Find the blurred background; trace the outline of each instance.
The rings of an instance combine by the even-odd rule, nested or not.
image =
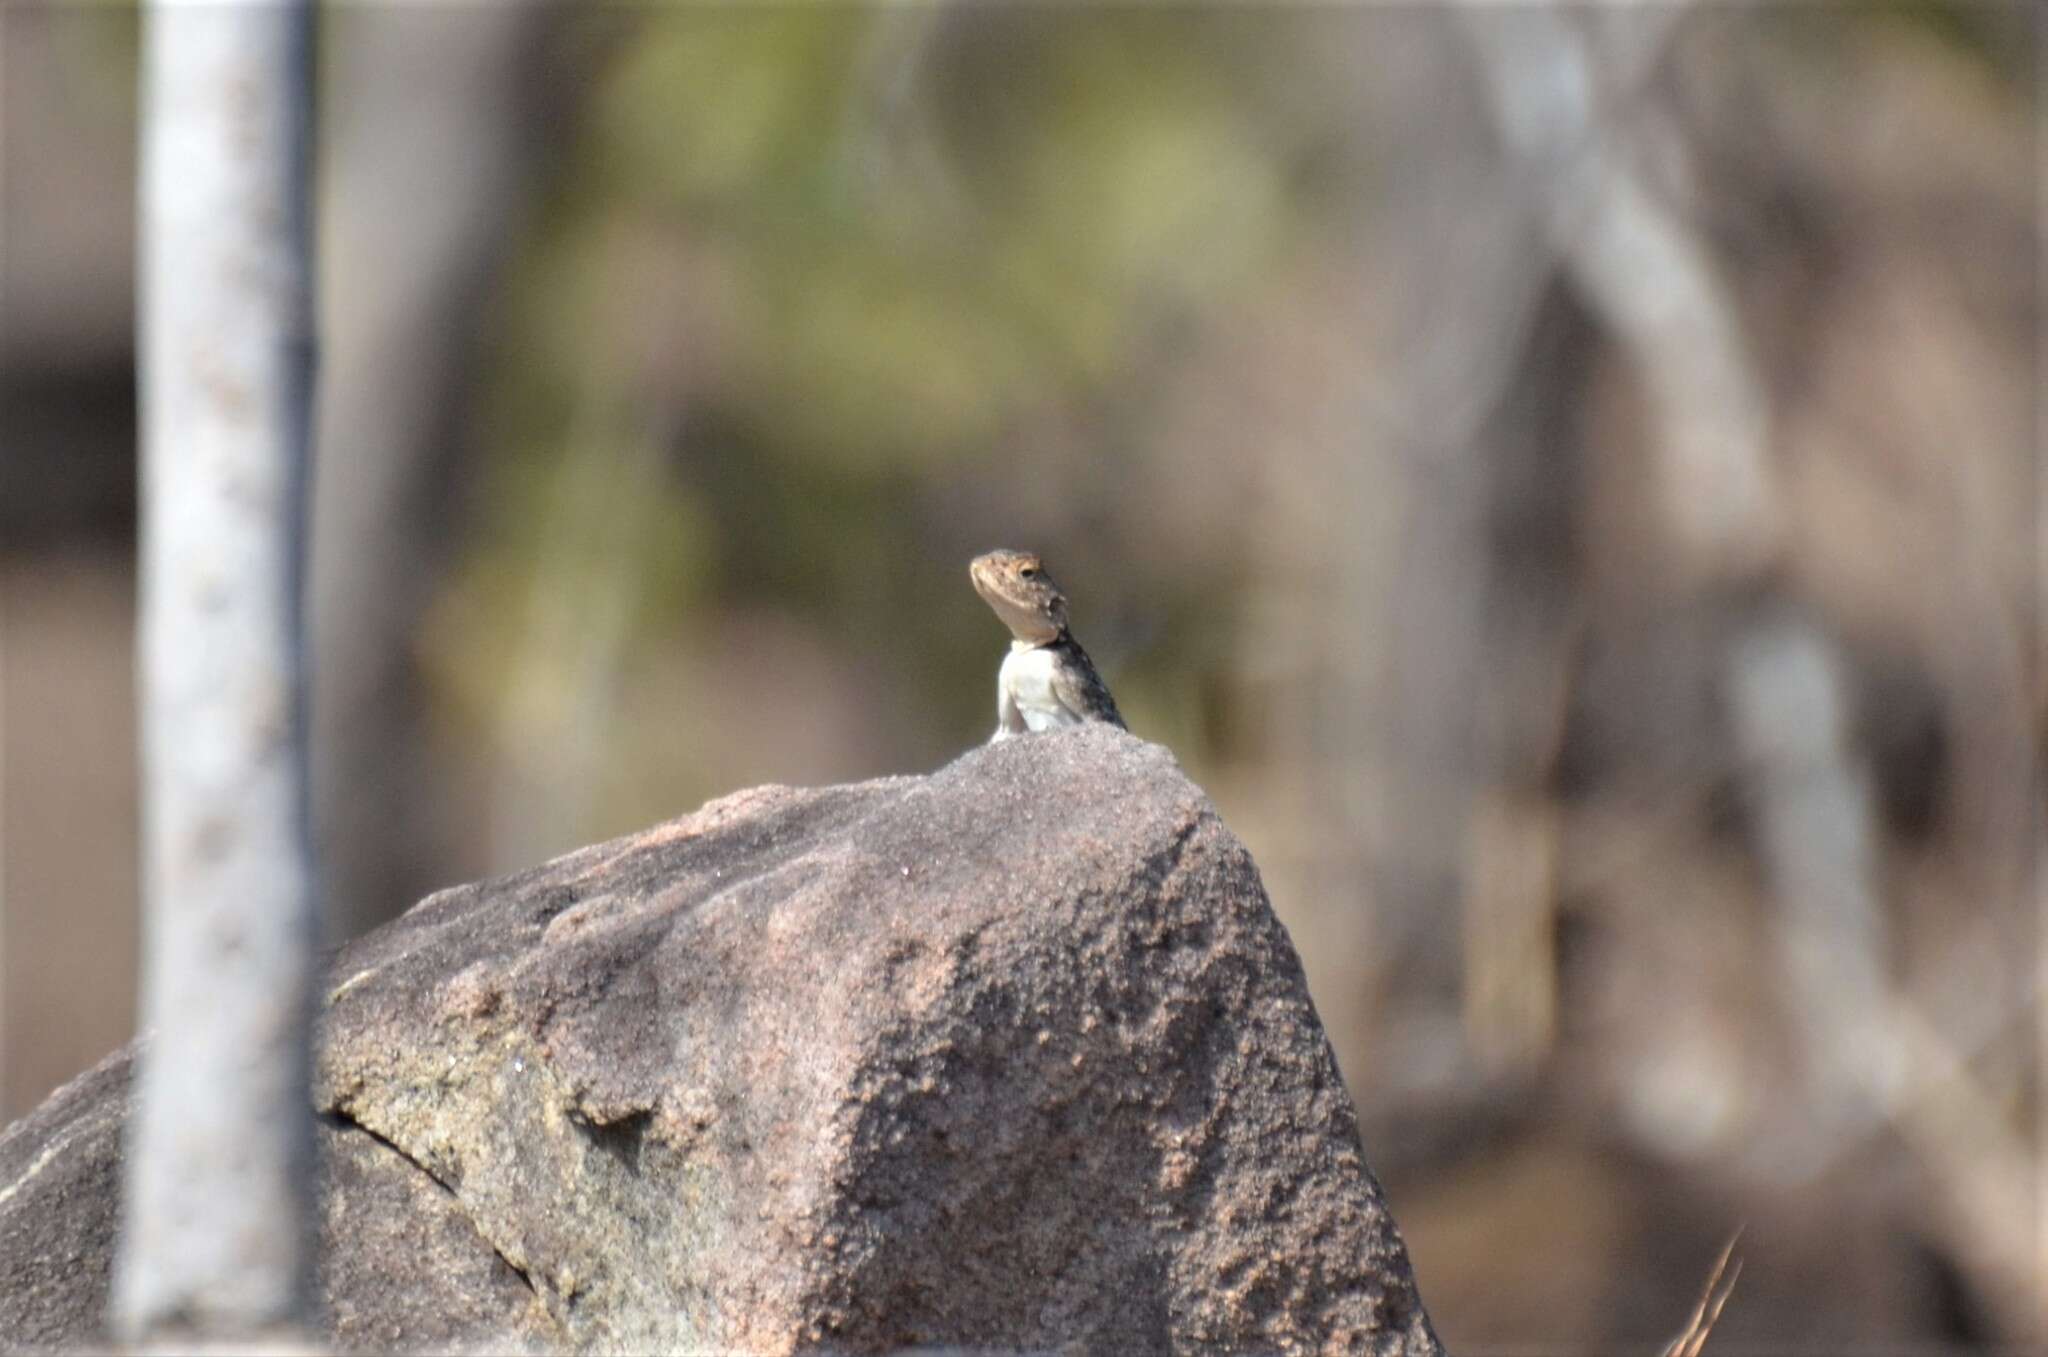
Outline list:
[[[1004,632],[966,585],[966,558],[996,544],[1044,551],[1135,731],[1171,746],[1252,849],[1299,948],[1440,1333],[1459,1352],[1651,1351],[1683,1321],[1722,1242],[1743,1222],[1746,1272],[1712,1344],[1718,1353],[2031,1350],[2045,1335],[2038,796],[2047,696],[2038,662],[2044,22],[2028,6],[1937,4],[1249,8],[334,6],[325,25],[320,228],[325,341],[314,563],[316,814],[335,938],[375,925],[434,887],[522,866],[759,782],[818,783],[932,769],[988,736]],[[11,0],[0,12],[0,1119],[13,1117],[132,1034],[137,910],[133,687],[135,14]]]

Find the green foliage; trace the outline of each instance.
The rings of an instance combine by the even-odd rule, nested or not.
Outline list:
[[[886,10],[658,10],[601,85],[581,159],[601,168],[589,210],[673,215],[713,242],[738,289],[736,381],[718,394],[739,404],[764,440],[832,461],[924,465],[961,456],[1046,399],[1115,380],[1158,313],[1206,305],[1246,278],[1278,239],[1286,208],[1280,178],[1226,84],[1198,53],[1189,23],[1078,20],[1039,31],[1035,43],[984,43],[1014,69],[994,95],[1015,101],[999,118],[955,105],[984,97],[925,74],[909,100],[933,143],[930,155],[905,168],[872,148],[906,133],[860,87],[878,61],[863,58],[890,34]]]
[[[557,662],[544,653],[501,653],[555,597],[632,598],[627,664],[716,625],[716,610],[763,609],[800,617],[862,673],[881,675],[919,656],[902,681],[947,695],[936,712],[913,697],[897,719],[932,756],[981,734],[999,635],[964,585],[964,557],[984,542],[939,508],[948,487],[994,473],[1032,491],[1052,476],[1082,500],[1102,474],[1066,463],[1034,467],[1028,429],[1046,418],[1103,427],[1147,399],[1147,358],[1165,331],[1228,306],[1298,237],[1301,179],[1232,64],[1256,47],[1205,15],[957,9],[932,22],[910,9],[669,7],[634,12],[626,39],[602,44],[562,172],[518,262],[494,337],[488,417],[494,447],[482,537],[429,643],[451,690],[488,729],[548,720],[499,692],[502,665]],[[1185,727],[1187,693],[1125,694]],[[527,694],[582,681],[573,655],[560,655],[561,683],[526,684]],[[1121,457],[1123,438],[1097,437],[1095,459]],[[1090,532],[1115,532],[1111,509],[1099,506]]]

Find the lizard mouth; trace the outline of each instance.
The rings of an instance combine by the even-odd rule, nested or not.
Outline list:
[[[997,601],[985,572],[985,566],[978,560],[969,564],[970,581],[978,594],[987,602],[994,606]]]

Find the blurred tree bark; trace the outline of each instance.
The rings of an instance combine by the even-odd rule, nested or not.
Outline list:
[[[463,403],[482,355],[476,316],[519,217],[522,184],[544,144],[532,68],[558,13],[552,4],[378,7],[336,13],[330,47],[333,156],[323,203],[328,349],[320,430],[325,455],[318,471],[310,607],[318,669],[313,717],[314,803],[330,932],[338,940],[380,923],[444,880],[482,874],[482,854],[464,858],[456,805],[423,718],[414,660],[413,633],[455,542],[443,528],[452,480],[465,458],[469,412]]]
[[[1646,70],[1654,65],[1685,6],[1577,14],[1541,6],[1468,15],[1468,26],[1513,172],[1534,197],[1544,242],[1612,336],[1627,351],[1651,404],[1662,509],[1676,562],[1692,577],[1727,580],[1768,566],[1777,548],[1779,501],[1768,457],[1768,409],[1732,299],[1694,231],[1643,173],[1638,141],[1662,133],[1656,149],[1668,177],[1684,180],[1685,146],[1654,106],[1631,97]]]
[[[260,5],[156,4],[146,16],[142,77],[142,534],[140,617],[145,911],[144,1052],[126,1158],[127,1184],[111,1326],[128,1340],[270,1334],[305,1323],[311,1273],[310,987],[316,919],[306,808],[301,588],[312,388],[313,320],[309,200],[314,18],[310,0]]]
[[[1542,6],[1464,14],[1509,162],[1539,204],[1542,243],[1628,362],[1644,393],[1666,555],[1681,602],[1737,593],[1753,598],[1729,637],[1717,673],[1751,817],[1751,848],[1773,897],[1775,959],[1808,1077],[1806,1088],[1753,1138],[1751,1168],[1782,1186],[1814,1179],[1852,1151],[1873,1108],[1911,1147],[1945,1199],[1927,1220],[2012,1335],[2036,1335],[2045,1322],[2029,1240],[2031,1159],[1996,1102],[1894,981],[1882,844],[1867,759],[1849,738],[1848,659],[1784,576],[1788,508],[1773,454],[1772,404],[1735,299],[1683,204],[1689,157],[1683,134],[1652,105],[1617,106],[1657,61],[1685,5],[1601,12]],[[1478,951],[1515,944],[1531,931],[1493,927],[1466,935]],[[1654,159],[1666,182],[1652,186],[1643,167]]]
[[[1744,579],[1769,562],[1778,503],[1765,452],[1766,409],[1733,306],[1702,245],[1642,176],[1634,140],[1656,116],[1640,89],[1663,52],[1682,6],[1606,15],[1533,7],[1462,14],[1511,184],[1527,215],[1527,250],[1566,285],[1605,335],[1626,353],[1647,394],[1668,556],[1682,580]],[[1555,861],[1559,822],[1543,810],[1568,698],[1570,628],[1535,573],[1499,570],[1493,585],[1497,661],[1488,671],[1519,676],[1491,705],[1487,751],[1506,787],[1487,791],[1470,823],[1463,950],[1468,1034],[1485,1064],[1529,1070],[1548,1054],[1555,997]],[[1682,163],[1684,147],[1672,136],[1658,149],[1665,163]]]

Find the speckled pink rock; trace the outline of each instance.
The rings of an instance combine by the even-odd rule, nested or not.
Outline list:
[[[910,1348],[1120,1353],[1439,1352],[1292,951],[1247,854],[1164,750],[1102,725],[982,747],[932,775],[813,790],[755,788],[646,833],[584,850],[516,877],[443,892],[346,950],[336,965],[316,1095],[332,1135],[388,1177],[439,1183],[430,1203],[525,1280],[429,1345],[517,1343],[581,1350],[882,1352]],[[351,1239],[329,1225],[329,1298],[342,1344],[392,1345],[381,1304],[349,1292]]]

